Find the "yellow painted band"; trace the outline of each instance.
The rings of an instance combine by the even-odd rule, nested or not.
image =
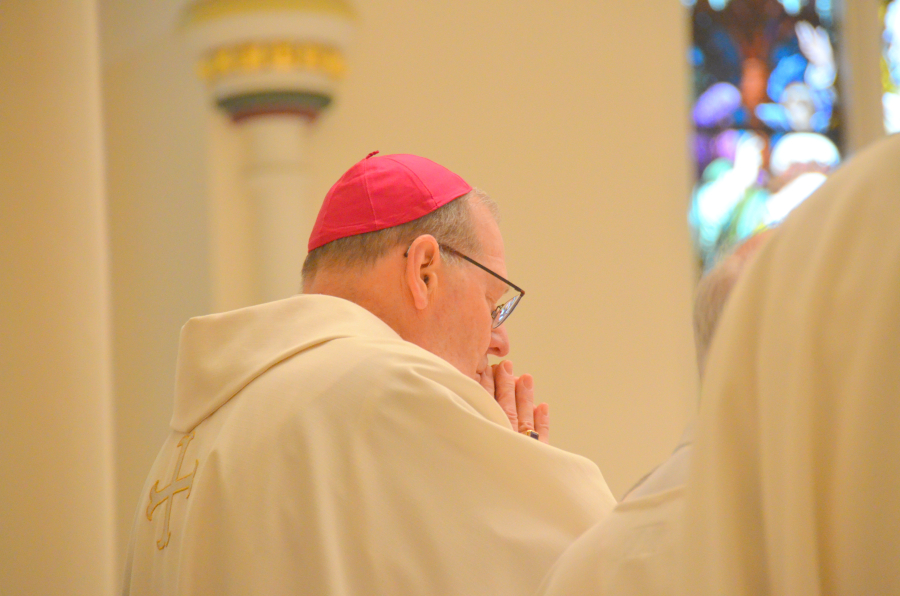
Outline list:
[[[200,60],[198,67],[200,77],[208,82],[212,82],[230,75],[251,73],[263,71],[296,71],[319,72],[336,80],[342,78],[346,70],[346,66],[343,54],[333,47],[311,43],[295,43],[282,41],[267,43],[248,43],[235,46],[220,48],[209,53]]]
[[[260,12],[277,11],[291,11],[321,13],[352,19],[356,16],[350,4],[344,0],[200,0],[188,6],[185,11],[183,25],[191,26],[230,16]]]

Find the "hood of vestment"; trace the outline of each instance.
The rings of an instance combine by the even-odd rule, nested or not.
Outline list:
[[[338,338],[360,336],[400,339],[399,335],[372,313],[353,303],[336,297],[320,295],[298,295],[286,299],[227,312],[192,318],[182,327],[177,360],[174,408],[171,426],[177,432],[188,432],[226,403],[253,380],[275,365],[306,350]]]

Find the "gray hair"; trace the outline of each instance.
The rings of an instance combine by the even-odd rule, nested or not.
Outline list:
[[[728,297],[743,267],[743,263],[735,259],[726,258],[702,277],[697,286],[694,303],[693,318],[694,336],[697,360],[700,376],[704,374],[706,359],[715,329]]]
[[[774,230],[770,227],[755,234],[737,246],[699,280],[695,294],[693,317],[694,335],[698,369],[701,377],[703,377],[707,357],[714,333],[728,298],[742,272],[766,239]]]
[[[495,202],[485,193],[477,188],[468,193],[421,217],[409,222],[381,230],[350,236],[332,241],[309,252],[303,264],[302,275],[304,285],[310,283],[319,269],[323,267],[353,268],[372,264],[397,246],[410,244],[421,235],[430,234],[440,243],[466,253],[481,254],[481,248],[472,218],[472,206],[478,204],[485,206],[499,223],[499,210]],[[451,253],[444,253],[449,260],[457,258]]]

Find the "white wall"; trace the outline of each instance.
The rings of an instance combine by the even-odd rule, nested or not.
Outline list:
[[[186,319],[210,311],[209,232],[206,187],[206,102],[185,51],[174,35],[174,23],[183,2],[146,1],[100,2],[107,160],[108,168],[107,184],[112,284],[116,410],[117,552],[121,560],[146,475],[167,433],[171,411],[178,332]]]

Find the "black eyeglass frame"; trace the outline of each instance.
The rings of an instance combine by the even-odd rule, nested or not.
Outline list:
[[[494,271],[455,249],[442,243],[437,243],[440,249],[455,255],[465,260],[488,273],[503,282],[514,290],[518,292],[518,294],[503,304],[495,308],[492,312],[493,323],[492,328],[497,329],[512,313],[525,294],[525,290],[495,272]],[[409,249],[403,255],[407,258]],[[511,304],[507,310],[504,308]]]

